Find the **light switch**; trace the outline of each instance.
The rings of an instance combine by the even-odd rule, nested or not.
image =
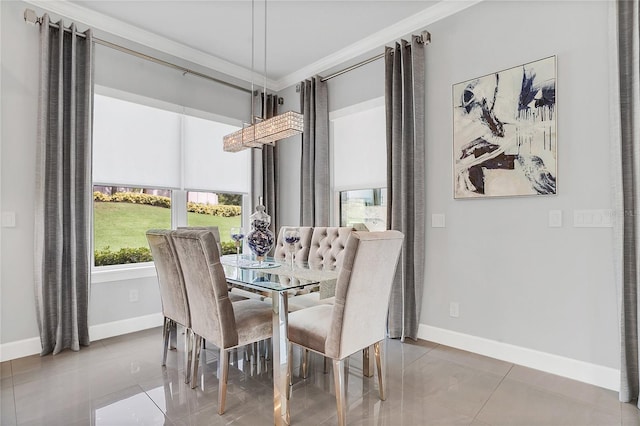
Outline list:
[[[435,228],[445,228],[445,215],[443,214],[432,214],[432,227]]]
[[[548,226],[551,227],[562,227],[562,210],[550,210],[549,213],[548,222]]]
[[[15,212],[2,212],[2,216],[1,221],[2,227],[10,228],[11,227],[15,227],[16,225],[16,217]]]

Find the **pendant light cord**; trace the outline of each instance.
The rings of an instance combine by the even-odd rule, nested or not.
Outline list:
[[[267,59],[267,0],[264,0],[264,81],[263,104],[263,119],[267,119]]]

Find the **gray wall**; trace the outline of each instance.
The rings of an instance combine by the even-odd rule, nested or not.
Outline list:
[[[616,291],[613,279],[612,233],[610,228],[573,228],[573,209],[611,209],[609,153],[608,75],[608,6],[605,1],[537,2],[486,1],[428,27],[434,41],[426,48],[427,208],[427,259],[421,324],[510,344],[612,368],[619,368]],[[452,84],[557,54],[558,70],[558,196],[453,201],[452,140]],[[329,81],[330,111],[384,95],[384,66],[381,60]],[[283,181],[283,215],[296,220],[299,184],[289,166],[299,160],[299,146],[287,141],[284,155],[287,179]],[[549,210],[563,210],[563,227],[548,228]],[[430,228],[432,213],[446,214],[446,229]],[[449,302],[459,302],[460,318],[449,317]],[[291,99],[296,90],[289,88],[283,92]]]
[[[16,228],[1,228],[0,283],[0,343],[4,344],[38,337],[35,309],[33,271],[35,159],[38,77],[38,37],[39,29],[25,24],[22,17],[25,8],[34,6],[18,1],[1,1],[1,10],[1,105],[1,210],[16,212]],[[249,118],[249,95],[227,87],[191,75],[183,76],[180,72],[96,45],[95,80],[97,84],[245,121]],[[91,290],[90,325],[96,325],[158,313],[161,309],[157,285],[153,277],[94,283]],[[167,59],[162,54],[128,43],[129,47]],[[133,303],[129,302],[129,290],[137,290],[140,301]],[[97,36],[125,45],[126,41],[111,38],[98,32]],[[52,16],[55,21],[60,17]]]

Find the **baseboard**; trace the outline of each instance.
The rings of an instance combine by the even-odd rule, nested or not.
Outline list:
[[[42,349],[41,342],[39,337],[35,337],[18,341],[0,344],[0,362],[6,361],[40,353]]]
[[[162,326],[164,316],[160,313],[156,313],[148,315],[91,326],[89,328],[90,341],[94,341],[151,328]],[[41,353],[41,343],[39,337],[35,337],[18,341],[0,344],[0,362],[8,361],[14,359]]]
[[[620,371],[616,369],[556,355],[457,332],[436,327],[420,324],[418,332],[418,338],[509,362],[553,374],[612,390],[619,391],[620,381]]]
[[[89,328],[90,340],[94,341],[130,333],[156,327],[163,325],[164,318],[161,312],[149,315],[122,320],[91,326]]]

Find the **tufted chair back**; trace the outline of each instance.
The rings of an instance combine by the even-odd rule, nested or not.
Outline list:
[[[163,313],[164,316],[186,327],[190,327],[190,316],[182,269],[178,260],[173,243],[170,236],[171,230],[159,229],[147,230],[146,235],[151,251],[157,273]]]
[[[295,227],[299,229],[300,235],[300,240],[295,247],[295,257],[296,261],[307,261],[310,247],[313,228],[311,227]],[[284,240],[284,231],[290,226],[281,226],[279,232],[274,251],[274,258],[277,260],[285,260],[290,253],[288,245]]]
[[[194,333],[205,338],[220,349],[236,346],[238,342],[238,335],[235,322],[234,309],[229,297],[226,279],[220,260],[217,245],[211,230],[179,229],[172,232],[172,236],[177,254],[183,270],[184,278],[191,314],[191,327]]]
[[[353,229],[352,227],[314,227],[311,242],[308,259],[309,266],[313,268],[336,269],[341,265],[342,261],[343,253],[347,240]]]
[[[213,235],[217,245],[219,254],[221,257],[222,255],[221,237],[220,235],[219,228],[216,226],[206,226],[202,227],[178,227],[178,229],[204,230],[209,230]]]

